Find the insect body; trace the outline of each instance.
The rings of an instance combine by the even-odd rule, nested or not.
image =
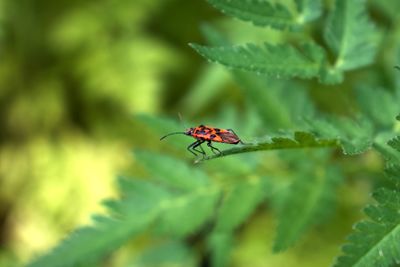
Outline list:
[[[244,143],[240,139],[235,133],[232,129],[224,129],[216,128],[208,126],[201,125],[194,128],[190,128],[183,132],[174,132],[166,135],[160,138],[161,140],[168,136],[176,134],[182,134],[186,135],[191,136],[197,140],[188,146],[187,150],[197,156],[196,151],[204,156],[207,155],[206,154],[201,146],[202,143],[207,142],[207,146],[211,148],[212,152],[217,153],[215,152],[222,153],[218,148],[212,146],[212,142],[216,142],[232,144]]]

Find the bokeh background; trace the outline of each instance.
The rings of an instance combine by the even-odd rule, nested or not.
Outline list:
[[[148,140],[140,125],[135,125],[135,113],[159,114],[168,114],[178,119],[178,111],[187,116],[180,103],[206,62],[188,47],[188,41],[201,41],[199,26],[203,20],[219,18],[219,14],[202,1],[164,0],[140,0],[130,1],[108,0],[95,1],[1,0],[0,5],[0,172],[0,266],[12,266],[26,261],[35,254],[47,250],[78,225],[89,223],[91,214],[102,211],[100,201],[115,195],[114,182],[117,174],[123,171],[131,162],[130,150],[146,142],[158,142],[158,139]]]
[[[209,64],[188,46],[189,42],[206,43],[200,29],[207,23],[216,25],[238,43],[248,40],[278,41],[280,37],[272,29],[259,29],[223,16],[204,1],[170,0],[58,0],[0,0],[0,266],[19,266],[52,247],[79,225],[91,224],[91,214],[105,212],[101,200],[118,196],[115,183],[118,174],[134,172],[136,167],[131,153],[132,149],[156,149],[160,146],[159,135],[143,125],[139,114],[173,118],[181,129],[192,123],[204,123],[221,120],[221,116],[235,120],[238,113],[245,125],[257,125],[257,116],[252,115],[251,105],[228,73],[220,66]],[[311,234],[312,243],[304,243],[302,248],[277,257],[279,263],[284,257],[287,264],[295,264],[307,254],[314,256],[308,259],[317,266],[331,262],[332,257],[339,254],[340,246],[351,229],[351,224],[361,217],[360,208],[369,200],[370,183],[355,179],[342,188],[344,207],[327,228]],[[258,237],[273,237],[274,222],[262,216],[253,218],[251,226],[245,230],[242,240],[245,244],[235,255],[241,267],[255,259],[253,255],[271,256],[270,243]],[[337,87],[330,88],[311,88],[310,92],[322,110],[344,114],[350,111],[343,108],[350,93]],[[342,163],[350,174],[356,173],[354,166],[366,168],[367,175],[380,173],[383,161],[373,152],[361,157]],[[275,166],[278,170],[284,164],[267,155],[268,163],[261,167],[265,174]],[[379,4],[374,0],[374,7],[381,8],[378,13],[394,15],[390,4]],[[173,144],[181,142],[182,158],[189,158],[185,146],[191,141],[182,137]],[[315,256],[315,247],[324,247],[322,254]],[[242,173],[251,173],[252,168],[246,165]],[[234,161],[233,165],[240,169],[240,163]],[[339,225],[337,231],[326,230]],[[264,259],[256,259],[263,267]],[[376,17],[386,23],[385,18]],[[293,166],[298,158],[293,158]],[[265,130],[257,133],[266,134]],[[182,115],[181,123],[178,114]]]

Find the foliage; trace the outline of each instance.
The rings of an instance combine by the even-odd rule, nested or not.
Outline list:
[[[327,266],[336,258],[335,266],[392,266],[400,263],[400,181],[400,138],[399,131],[400,74],[392,67],[400,57],[398,18],[391,8],[397,6],[389,1],[326,1],[212,0],[204,1],[229,16],[240,20],[223,19],[201,27],[207,44],[191,43],[187,50],[222,66],[207,64],[184,96],[182,84],[173,83],[161,94],[161,70],[179,68],[192,79],[194,75],[181,59],[179,53],[148,36],[151,31],[175,29],[175,24],[189,21],[191,14],[182,19],[170,15],[182,5],[173,1],[165,1],[165,11],[152,2],[140,1],[132,6],[109,0],[88,4],[76,10],[73,3],[65,3],[65,11],[53,27],[43,22],[51,36],[33,42],[35,50],[22,41],[23,51],[33,59],[36,52],[47,53],[46,46],[54,49],[44,62],[69,61],[64,65],[29,76],[35,92],[58,88],[57,93],[36,95],[16,102],[17,109],[3,100],[11,114],[4,135],[9,136],[26,126],[18,127],[22,113],[35,121],[32,125],[49,134],[44,137],[57,136],[56,123],[62,118],[73,121],[94,142],[105,142],[120,131],[117,140],[125,138],[123,146],[128,147],[128,137],[135,140],[130,167],[117,179],[119,195],[102,203],[107,212],[92,216],[90,225],[79,227],[52,249],[32,258],[28,266],[215,266]],[[234,129],[244,144],[215,144],[222,153],[213,154],[206,146],[207,155],[194,158],[184,149],[195,139],[178,134],[159,143],[159,137],[169,132],[183,131],[183,126],[166,116],[155,115],[158,110],[183,113],[183,124],[190,123],[190,127],[202,124]],[[64,113],[63,108],[51,118],[52,126],[40,128],[40,120],[46,109],[30,113],[25,103],[58,101],[51,110],[64,103],[61,96],[77,84],[81,85],[67,99],[85,103]],[[109,112],[147,111],[130,119],[119,121],[119,116],[103,117],[96,113],[105,106]],[[0,162],[10,163],[13,155],[1,147]],[[83,173],[90,177],[102,171],[99,163]],[[150,18],[162,14],[162,25],[153,25]],[[63,74],[66,82],[56,82],[52,72]],[[19,63],[13,67],[27,72],[29,64]],[[98,14],[110,15],[110,20],[97,22]],[[134,7],[146,9],[148,22]],[[337,257],[339,247],[347,235],[348,242]],[[29,23],[14,26],[23,34]],[[0,175],[12,173],[0,163]],[[8,8],[17,12],[19,6],[10,2]],[[12,62],[19,56],[11,54],[5,60]],[[79,206],[68,200],[68,205],[74,209]],[[366,205],[363,216],[356,211]],[[349,226],[358,220],[349,236]],[[88,184],[96,191],[97,181]],[[60,196],[52,187],[54,200]],[[15,79],[3,78],[6,85]],[[29,5],[21,9],[30,14]],[[383,27],[391,34],[383,34]],[[76,146],[71,145],[72,155]]]
[[[371,63],[377,51],[380,37],[380,33],[372,23],[366,13],[364,0],[350,2],[337,0],[329,14],[323,34],[327,46],[331,51],[316,44],[309,34],[304,37],[307,43],[298,43],[298,50],[288,43],[276,45],[265,43],[261,46],[251,43],[244,46],[235,46],[208,47],[196,45],[192,45],[200,54],[208,59],[232,68],[263,74],[273,75],[284,77],[290,77],[297,76],[303,78],[318,77],[322,83],[340,83],[343,79],[343,72],[364,66]],[[297,20],[290,15],[287,7],[277,4],[275,8],[271,1],[240,1],[212,0],[211,3],[218,8],[235,17],[247,21],[251,21],[258,26],[269,26],[278,28],[293,27],[300,22],[301,24],[310,22],[320,14],[320,5],[319,1],[311,3],[311,1],[297,1],[297,6],[300,12]],[[330,51],[335,55],[335,61],[332,67],[327,58]]]

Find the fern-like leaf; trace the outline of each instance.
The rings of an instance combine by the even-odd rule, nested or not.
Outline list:
[[[394,266],[394,264],[400,264],[400,189],[399,185],[400,173],[399,165],[389,168],[388,173],[393,176],[391,178],[394,182],[396,189],[380,188],[373,195],[378,204],[370,205],[365,209],[365,213],[369,216],[370,220],[357,223],[354,228],[354,232],[348,237],[349,243],[342,248],[344,255],[338,258],[335,267],[345,267],[352,266],[373,267],[378,266],[385,267]]]
[[[145,152],[137,152],[136,156],[156,179],[158,184],[140,179],[119,179],[119,186],[123,196],[120,200],[109,201],[105,203],[113,216],[108,217],[102,216],[96,216],[93,226],[85,227],[78,230],[63,241],[52,251],[38,258],[31,263],[29,267],[66,266],[85,266],[90,262],[98,261],[139,233],[144,231],[152,224],[155,232],[182,237],[195,231],[204,224],[213,213],[220,194],[219,189],[209,185],[207,175],[199,171],[190,171],[189,167],[178,160]],[[170,169],[168,164],[180,170],[180,173]]]
[[[264,198],[266,196],[267,186],[266,187],[267,182],[263,178],[258,178],[236,183],[224,199],[218,212],[216,222],[215,231],[220,232],[233,232],[239,225],[243,223],[250,214]]]
[[[356,0],[352,1],[342,0],[336,0],[333,9],[329,15],[324,37],[329,47],[335,55],[336,59],[334,65],[334,69],[340,72],[340,71],[351,70],[371,63],[376,53],[379,40],[379,35],[375,27],[369,19],[365,9],[365,0]]]
[[[326,169],[320,168],[312,168],[314,169],[300,172],[301,174],[296,177],[293,183],[289,188],[289,190],[280,210],[278,227],[276,240],[273,248],[275,252],[279,252],[285,250],[294,244],[295,241],[311,226],[320,222],[327,217],[327,214],[331,211],[335,201],[336,189],[341,176],[335,169],[331,168]]]
[[[163,202],[162,205],[163,209],[159,219],[157,222],[155,231],[158,233],[172,235],[178,237],[182,237],[193,233],[200,227],[210,218],[214,211],[215,207],[220,195],[218,189],[210,187],[201,187],[191,192],[183,194],[176,194],[171,200]]]
[[[180,189],[185,191],[192,190],[197,188],[206,186],[208,183],[208,179],[207,175],[199,170],[194,169],[190,167],[182,162],[170,157],[158,154],[148,152],[144,151],[137,151],[134,155],[146,168],[155,180],[159,181],[168,186],[172,188]]]
[[[384,88],[368,87],[364,86],[356,89],[357,97],[357,101],[363,113],[370,118],[379,130],[390,130],[394,128],[394,123],[393,118],[397,115],[399,111],[398,104],[400,101],[400,92],[396,91],[394,93]],[[379,103],[375,100],[379,99]]]
[[[276,137],[268,138],[264,141],[259,141],[250,143],[246,143],[243,145],[222,151],[215,155],[207,156],[203,158],[196,160],[196,163],[208,160],[226,156],[235,154],[266,150],[291,149],[309,148],[328,147],[334,147],[339,146],[339,140],[335,138],[325,139],[316,138],[313,134],[305,132],[295,132],[293,137]]]
[[[147,152],[142,151],[134,153],[137,158],[153,176],[156,180],[172,190],[168,191],[170,196],[161,203],[159,220],[157,221],[155,229],[158,233],[169,234],[180,237],[184,236],[193,232],[201,226],[210,216],[213,212],[217,201],[219,197],[219,189],[214,187],[209,184],[208,176],[200,170],[196,170],[184,163],[174,158]]]
[[[165,191],[155,186],[148,183],[139,181],[131,182],[121,180],[121,188],[125,195],[124,200],[119,202],[113,202],[109,203],[114,210],[114,212],[118,212],[117,218],[113,218],[101,216],[94,217],[95,221],[94,226],[84,227],[77,230],[65,240],[60,243],[55,249],[44,255],[32,261],[28,266],[31,267],[55,267],[85,265],[85,263],[98,260],[117,248],[137,234],[143,231],[158,215],[157,208],[162,200],[167,196]]]
[[[321,1],[300,0],[296,0],[298,14],[292,14],[286,6],[282,4],[269,1],[249,0],[245,1],[241,0],[208,0],[209,3],[226,14],[242,20],[251,22],[257,26],[269,26],[276,29],[283,29],[296,30],[301,27],[305,23],[314,20],[321,14]]]
[[[353,155],[361,153],[372,147],[374,135],[373,132],[373,126],[370,121],[364,118],[359,118],[355,120],[347,118],[331,117],[324,119],[307,119],[307,122],[310,126],[309,130],[317,134],[318,137],[328,139],[337,139],[341,146],[344,154]]]
[[[399,152],[400,152],[400,136],[395,136],[397,137],[392,138],[388,143],[391,147],[395,149]]]
[[[231,68],[253,72],[261,74],[273,75],[279,77],[293,77],[310,78],[318,76],[323,61],[325,57],[323,49],[314,43],[303,44],[299,49],[287,44],[273,45],[265,43],[261,46],[253,44],[248,44],[244,46],[226,46],[210,47],[194,44],[190,44],[197,52],[209,60],[226,66]]]
[[[146,251],[137,259],[130,265],[126,266],[144,267],[155,266],[164,266],[187,267],[192,267],[196,266],[196,262],[195,257],[189,247],[182,242],[174,241],[170,241],[172,242],[167,242],[160,245],[156,245],[152,247]]]
[[[316,19],[321,16],[322,10],[322,5],[321,0],[295,0],[295,1],[297,8],[299,14],[297,18],[298,23],[302,24],[304,22],[308,22],[312,21]]]
[[[268,1],[250,0],[246,1],[240,0],[208,0],[208,2],[216,8],[220,10],[224,13],[242,20],[251,22],[257,26],[268,26],[279,29],[293,29],[298,27],[298,23],[295,18],[284,5],[277,3],[275,4]]]

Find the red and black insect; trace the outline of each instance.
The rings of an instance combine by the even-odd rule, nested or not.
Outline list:
[[[219,154],[221,151],[217,148],[212,146],[212,142],[217,142],[230,144],[234,144],[243,143],[240,139],[235,133],[232,129],[224,129],[216,128],[208,126],[201,125],[194,128],[190,128],[183,132],[176,132],[170,133],[160,138],[160,141],[168,136],[176,134],[182,134],[186,135],[191,136],[197,140],[188,146],[187,150],[197,156],[196,151],[204,156],[207,155],[201,146],[202,143],[207,142],[207,146],[211,148],[212,152],[216,154],[216,150]],[[200,150],[197,149],[199,146]]]

